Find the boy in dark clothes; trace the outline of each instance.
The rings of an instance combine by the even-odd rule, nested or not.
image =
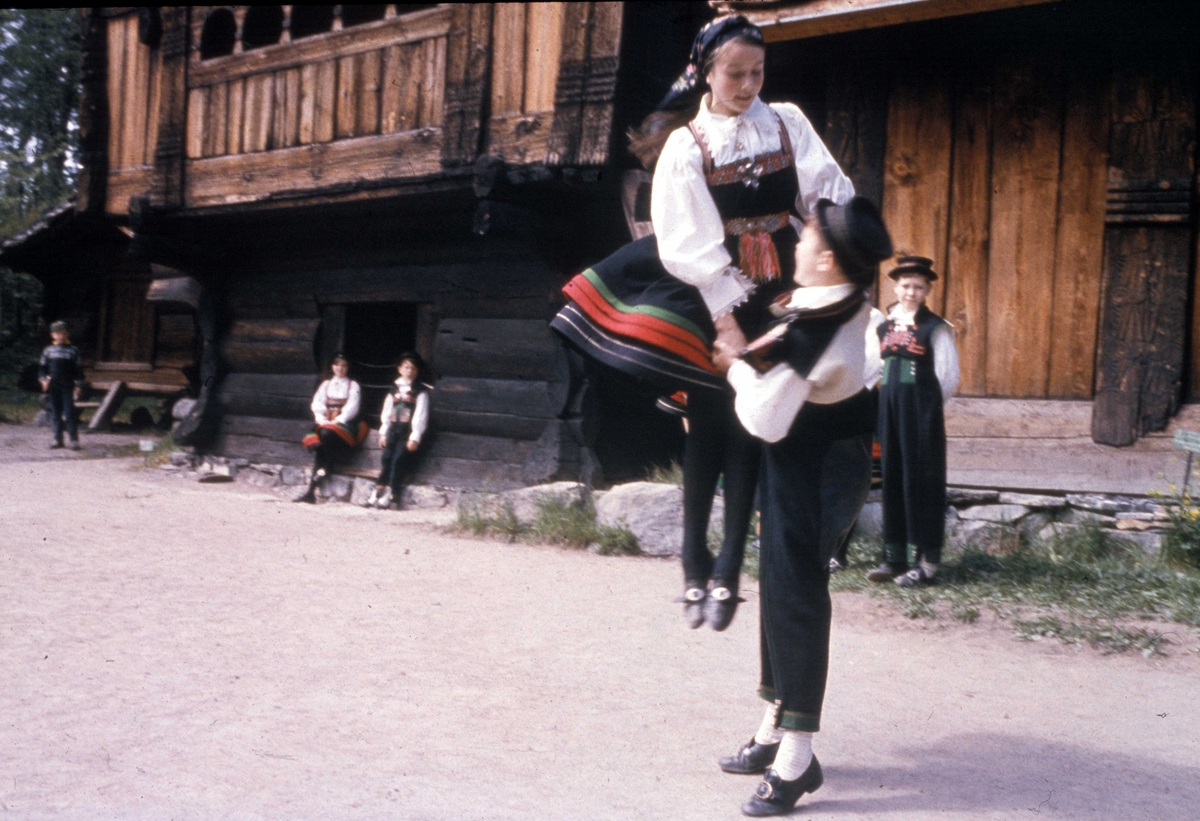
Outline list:
[[[81,355],[79,349],[71,344],[66,323],[62,321],[55,321],[49,326],[53,344],[44,348],[39,361],[38,377],[43,391],[49,393],[51,417],[54,437],[51,449],[64,448],[63,433],[64,424],[69,437],[71,450],[79,450],[78,434],[74,400],[78,399],[85,384]]]
[[[891,240],[873,204],[858,196],[841,206],[823,199],[801,234],[795,253],[797,289],[786,297],[786,320],[748,348],[737,329],[721,329],[713,358],[736,391],[735,411],[747,431],[764,441],[760,487],[762,514],[760,569],[761,695],[769,704],[756,736],[734,755],[721,760],[720,767],[730,773],[764,773],[764,780],[741,811],[750,816],[787,815],[803,793],[816,791],[823,782],[821,767],[811,749],[812,736],[819,728],[828,668],[831,605],[828,588],[830,554],[836,544],[823,546],[821,537],[825,463],[837,441],[868,435],[874,423],[870,393],[863,387],[867,356],[864,340],[872,315],[863,290],[874,280],[878,264],[892,254]],[[848,461],[832,473],[846,475],[856,469]],[[859,460],[858,471],[869,471],[869,461]],[[739,361],[732,361],[736,351],[744,351]]]
[[[929,258],[903,255],[888,276],[895,281],[896,304],[878,330],[883,369],[881,382],[878,433],[882,454],[884,563],[869,572],[867,579],[878,582],[895,581],[899,586],[912,587],[934,582],[943,542],[946,499],[946,444],[943,405],[957,390],[959,367],[952,326],[924,304],[932,282],[938,279]]]

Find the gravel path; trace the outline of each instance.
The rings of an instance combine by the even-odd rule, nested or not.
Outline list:
[[[243,484],[203,485],[147,468],[136,458],[86,458],[130,439],[86,437],[84,454],[44,451],[44,430],[0,425],[0,819],[734,819],[757,779],[722,775],[714,762],[749,737],[758,723],[756,592],[727,632],[688,631],[672,603],[681,582],[675,563],[451,537],[435,526],[437,515],[368,511],[346,505],[297,506]],[[1057,645],[1020,643],[1001,629],[906,621],[869,596],[836,595],[831,674],[823,730],[814,744],[826,771],[826,787],[803,801],[793,817],[808,819],[1194,819],[1200,806],[1200,657],[1184,650],[1164,659],[1107,656]]]

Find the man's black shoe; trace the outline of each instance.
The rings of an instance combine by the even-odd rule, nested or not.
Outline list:
[[[765,745],[759,744],[753,739],[742,747],[735,755],[721,758],[719,762],[720,768],[725,772],[735,774],[757,774],[762,773],[773,763],[779,747],[779,743]]]
[[[823,774],[815,754],[810,765],[800,777],[792,781],[783,781],[775,770],[768,768],[754,795],[741,807],[743,814],[755,817],[786,815],[791,813],[800,797],[805,793],[815,792],[823,783]]]

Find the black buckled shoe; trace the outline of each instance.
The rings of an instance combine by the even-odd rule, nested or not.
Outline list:
[[[759,744],[753,738],[739,750],[735,755],[724,757],[719,760],[719,767],[725,772],[735,774],[761,774],[773,763],[779,747],[779,743],[765,745]]]
[[[689,628],[696,629],[703,624],[705,617],[705,602],[708,594],[705,583],[697,581],[687,581],[684,595],[675,599],[675,603],[684,603],[684,616]]]
[[[805,793],[815,792],[823,783],[823,774],[815,754],[810,765],[800,777],[792,781],[783,781],[775,770],[768,768],[755,793],[741,808],[743,814],[754,817],[786,815],[791,813],[800,797]]]
[[[737,605],[744,600],[731,591],[727,586],[719,585],[710,590],[704,606],[704,618],[715,631],[723,631],[729,626],[736,612]]]

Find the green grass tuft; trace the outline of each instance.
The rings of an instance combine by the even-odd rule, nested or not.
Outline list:
[[[590,501],[582,503],[569,501],[558,497],[549,496],[538,501],[537,517],[532,524],[522,524],[517,518],[511,502],[506,500],[497,508],[493,501],[460,501],[455,530],[479,536],[501,537],[510,542],[521,541],[560,545],[581,549],[592,547],[601,555],[635,555],[640,553],[636,538],[626,529],[597,524],[594,508]]]

